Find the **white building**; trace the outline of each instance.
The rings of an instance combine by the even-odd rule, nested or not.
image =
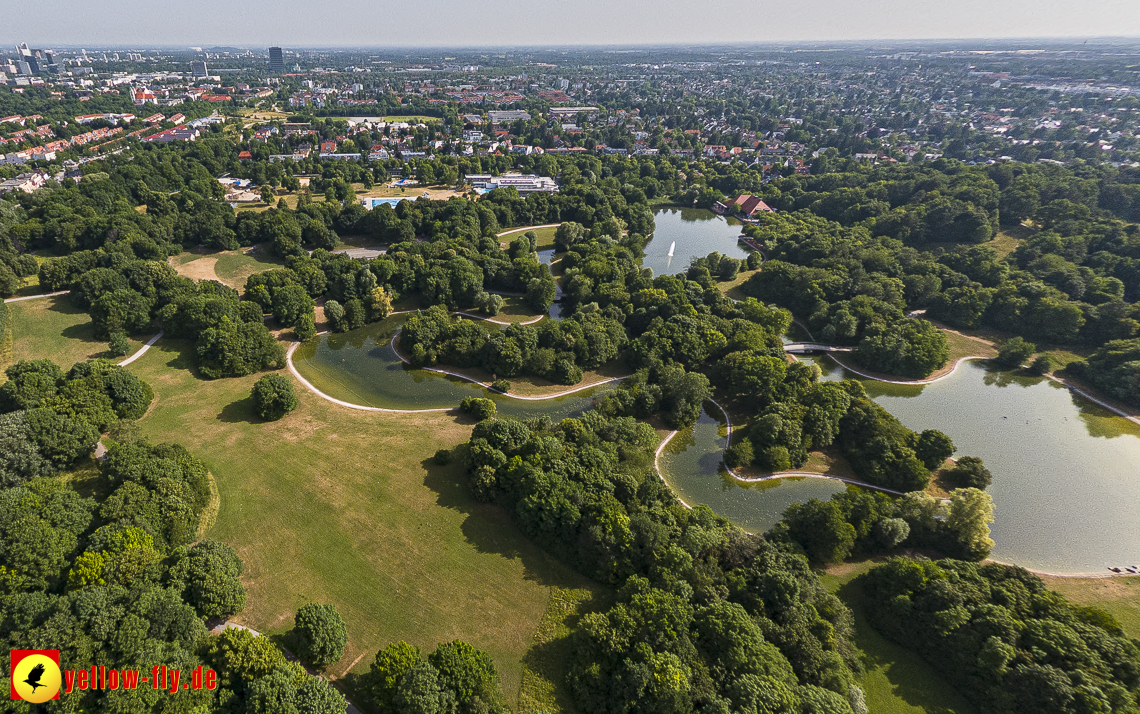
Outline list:
[[[482,175],[468,175],[466,179],[474,188],[489,191],[499,188],[513,187],[523,196],[538,192],[553,193],[558,191],[558,186],[552,178],[537,176],[533,174],[525,175],[514,173],[508,173],[500,176]]]

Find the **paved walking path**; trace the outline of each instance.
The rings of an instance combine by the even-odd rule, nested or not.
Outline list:
[[[161,330],[160,332],[155,335],[141,348],[135,353],[121,362],[117,363],[118,366],[125,366],[135,361],[143,356],[164,334]]]
[[[785,352],[790,353],[821,352],[853,352],[855,348],[848,346],[841,346],[829,345],[821,343],[805,342],[801,343],[790,343],[783,345]]]
[[[300,346],[301,342],[293,342],[288,349],[286,354],[287,366],[292,375],[308,389],[316,395],[335,404],[349,408],[362,411],[394,413],[448,412],[456,409],[452,407],[446,408],[414,409],[408,410],[373,407],[361,405],[337,399],[326,394],[319,390],[301,375],[293,363],[292,356],[296,349]]]
[[[27,296],[8,298],[4,299],[4,303],[10,303],[36,299],[65,295],[71,292],[68,290],[67,290],[50,293]]]
[[[555,228],[559,227],[562,224],[545,224],[547,225],[530,226],[512,229],[498,233],[495,237],[502,237],[510,234],[538,229]]]

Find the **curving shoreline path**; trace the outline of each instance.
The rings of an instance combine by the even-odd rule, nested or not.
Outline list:
[[[418,367],[421,369],[460,378],[480,385],[489,390],[507,397],[528,401],[539,401],[559,398],[609,383],[625,379],[627,375],[608,379],[586,385],[580,386],[551,395],[535,396],[525,396],[512,394],[495,389],[490,383],[480,381],[466,375],[442,369],[427,367]],[[402,328],[396,330],[390,342],[390,346],[398,358],[406,364],[412,366],[411,362],[400,353],[395,344]]]
[[[366,406],[338,399],[326,394],[317,388],[300,374],[293,361],[293,355],[302,343],[293,340],[286,353],[286,363],[291,374],[314,394],[330,402],[356,410],[393,413],[445,412],[454,410],[458,407],[414,409],[396,409]],[[490,384],[456,372],[432,367],[422,367],[421,369],[462,379],[479,385],[493,392],[509,398],[525,401],[541,401],[560,398],[609,383],[624,380],[626,376],[615,377],[565,390],[551,395],[533,396],[522,396],[496,390]],[[411,365],[410,361],[400,353],[395,344],[402,328],[396,330],[389,344],[393,352],[403,363]],[[476,315],[469,315],[460,312],[452,314],[459,314],[469,317],[504,324],[511,324]],[[412,310],[392,312],[389,316],[417,312]],[[533,324],[546,316],[542,315],[528,322],[515,324]]]
[[[922,386],[934,383],[952,376],[963,362],[978,360],[988,360],[992,358],[978,355],[965,356],[956,360],[949,371],[937,377],[919,380],[904,379],[900,380],[886,379],[882,377],[869,374],[851,366],[842,360],[833,352],[827,352],[829,357],[844,369],[866,379],[889,384]],[[1134,414],[1106,402],[1092,395],[1088,391],[1076,386],[1064,379],[1051,374],[1046,374],[1042,376],[1065,387],[1070,391],[1128,420],[1140,425],[1140,418]],[[811,338],[811,331],[801,322],[795,319],[794,323],[801,327]]]

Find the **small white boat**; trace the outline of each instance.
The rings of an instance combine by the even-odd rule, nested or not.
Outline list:
[[[674,256],[675,247],[676,245],[676,241],[672,242],[666,257],[670,257],[670,258]]]

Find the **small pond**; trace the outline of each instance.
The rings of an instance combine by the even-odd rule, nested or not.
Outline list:
[[[653,268],[654,275],[673,274],[686,271],[693,257],[703,257],[714,251],[737,258],[745,258],[749,253],[737,242],[741,232],[742,223],[736,219],[723,217],[704,209],[673,208],[658,208],[654,215],[656,230],[644,250],[643,266]],[[669,248],[675,241],[676,245],[672,259],[668,256]]]
[[[617,383],[610,383],[555,399],[536,401],[515,399],[493,392],[466,380],[408,366],[399,359],[389,342],[406,317],[400,314],[351,332],[321,335],[300,346],[293,355],[293,363],[302,376],[325,394],[354,404],[391,409],[455,408],[465,397],[480,396],[493,398],[502,414],[524,419],[545,415],[556,421],[582,412],[592,407],[594,400],[614,389]]]

